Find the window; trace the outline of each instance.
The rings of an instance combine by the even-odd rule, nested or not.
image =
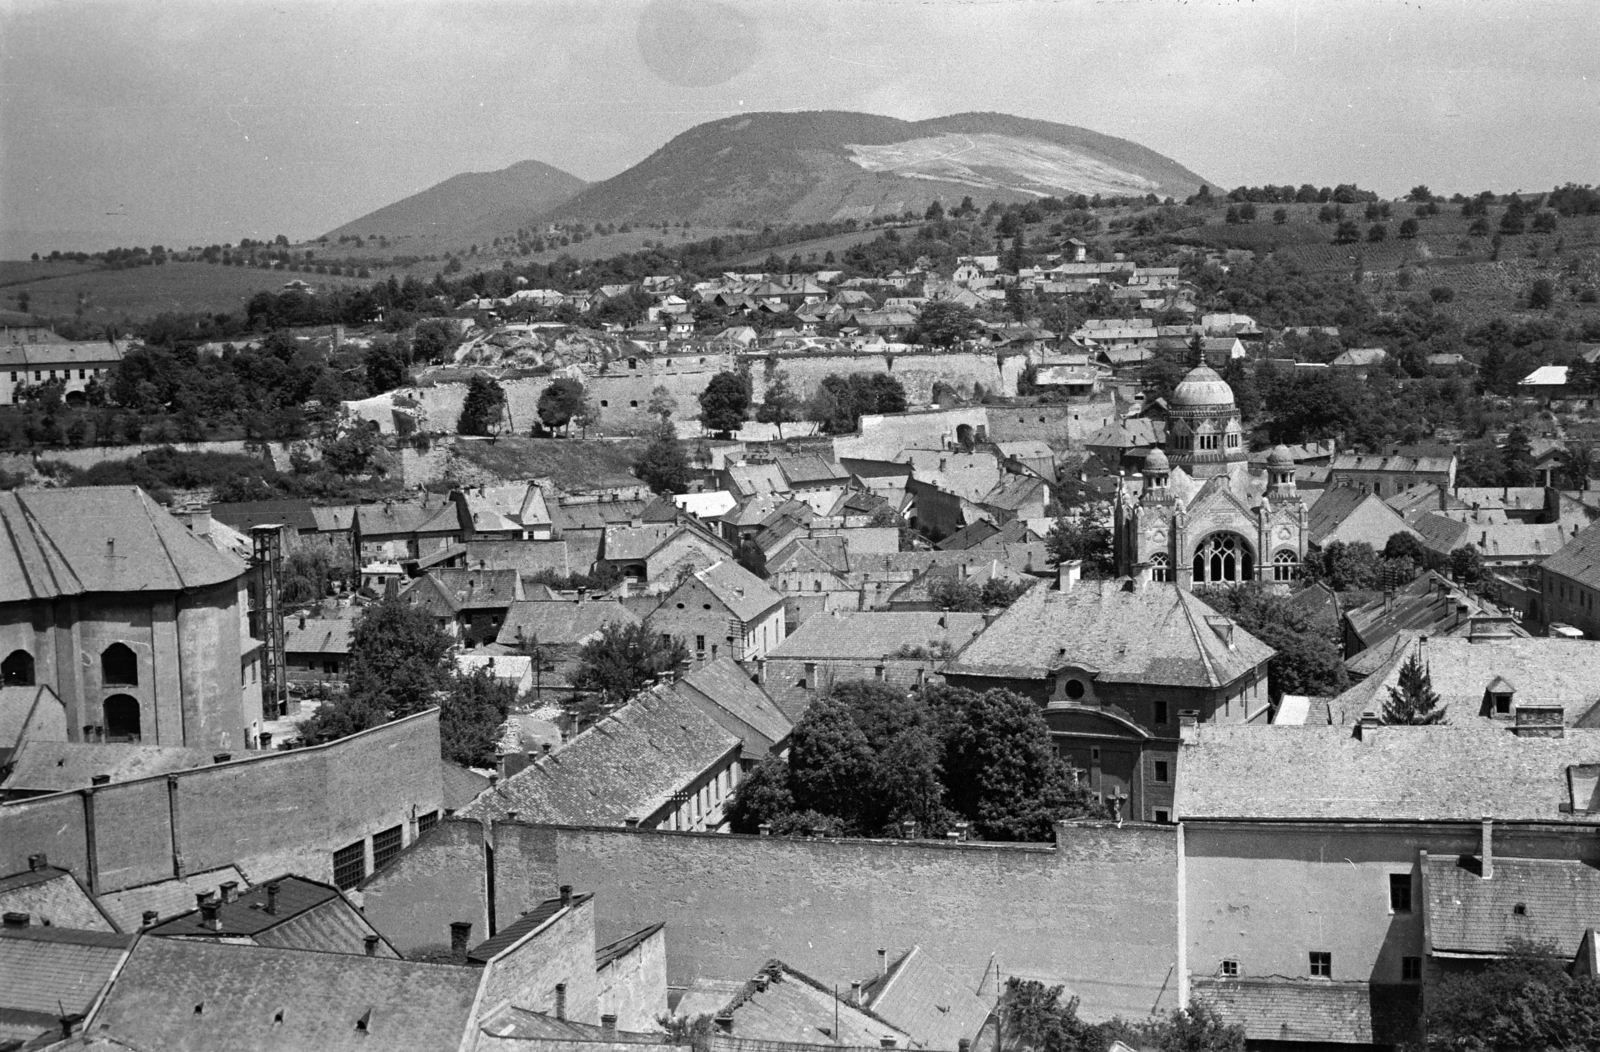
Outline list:
[[[436,811],[431,811],[418,816],[417,823],[419,837],[429,831],[437,825],[439,820],[439,813]]]
[[[1389,875],[1390,908],[1392,912],[1410,912],[1412,908],[1412,878],[1410,873],[1397,874]]]
[[[1070,679],[1065,683],[1064,690],[1067,697],[1074,700],[1078,700],[1084,697],[1086,690],[1083,683],[1077,679]]]
[[[610,406],[608,400],[604,399],[603,398],[600,402],[600,406],[603,408]]]
[[[402,826],[396,826],[376,833],[373,838],[374,867],[375,871],[399,854],[403,846]]]
[[[1273,560],[1273,580],[1278,581],[1292,581],[1298,576],[1298,559],[1295,552],[1285,550],[1275,554]]]
[[[1154,780],[1158,783],[1164,784],[1169,782],[1170,777],[1169,762],[1159,760],[1154,762]]]
[[[1091,750],[1091,759],[1097,763],[1101,758],[1101,753],[1099,747],[1093,747]]]
[[[103,721],[107,740],[115,742],[138,742],[141,737],[141,713],[138,700],[126,694],[115,694],[105,699],[103,706]]]
[[[1233,959],[1224,959],[1221,963],[1221,974],[1225,977],[1237,977],[1239,974],[1239,964],[1237,960]]]
[[[356,886],[365,876],[365,843],[363,839],[336,851],[334,855],[334,879],[336,886],[342,890],[348,890]]]
[[[1159,725],[1163,725],[1169,723],[1169,704],[1164,701],[1156,701],[1154,704],[1154,722]]]
[[[1511,703],[1512,695],[1509,693],[1495,693],[1493,697],[1495,714],[1500,715],[1509,715],[1511,711]]]
[[[1402,980],[1409,982],[1421,981],[1422,976],[1422,958],[1418,956],[1404,956],[1402,960]]]
[[[1169,555],[1163,552],[1153,553],[1150,558],[1151,576],[1152,581],[1160,583],[1170,583],[1173,579]]]
[[[35,663],[31,654],[24,650],[19,649],[10,653],[0,664],[0,686],[35,686]]]
[[[102,652],[102,683],[107,686],[136,686],[138,682],[137,658],[131,648],[121,643],[114,643]]]
[[[1309,961],[1310,975],[1314,977],[1322,977],[1331,978],[1331,952],[1319,951],[1312,951],[1309,955]]]
[[[1161,824],[1167,824],[1171,821],[1169,811],[1162,809],[1156,809],[1154,812],[1154,821]]]
[[[705,650],[705,635],[695,635],[695,650],[702,655]]]

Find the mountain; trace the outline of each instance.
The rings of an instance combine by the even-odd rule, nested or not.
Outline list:
[[[530,159],[493,172],[460,174],[332,230],[325,236],[334,240],[342,236],[378,236],[447,237],[481,229],[502,233],[514,231],[529,219],[557,208],[588,185],[577,177],[546,164]]]
[[[992,113],[968,113],[914,122],[863,113],[826,111],[793,113],[756,113],[704,123],[680,134],[639,164],[608,180],[591,185],[550,211],[547,218],[596,222],[687,220],[702,226],[733,222],[809,222],[924,210],[936,198],[951,206],[969,194],[980,206],[992,199],[1007,202],[1048,195],[1076,194],[1189,196],[1206,181],[1176,162],[1137,143],[1077,127]]]

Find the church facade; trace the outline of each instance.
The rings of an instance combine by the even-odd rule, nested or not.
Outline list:
[[[1295,468],[1286,448],[1273,449],[1264,475],[1251,474],[1241,417],[1230,386],[1213,370],[1202,365],[1190,371],[1175,389],[1170,402],[1165,448],[1148,453],[1138,490],[1125,485],[1114,501],[1113,531],[1117,573],[1134,576],[1148,570],[1151,579],[1184,588],[1249,581],[1284,582],[1297,578],[1307,550],[1307,510],[1295,487]]]

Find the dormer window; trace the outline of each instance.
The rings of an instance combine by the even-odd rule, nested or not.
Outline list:
[[[1496,693],[1491,695],[1494,707],[1494,711],[1496,715],[1511,715],[1512,694],[1508,693]]]

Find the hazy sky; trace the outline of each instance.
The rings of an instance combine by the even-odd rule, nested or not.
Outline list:
[[[1392,194],[1423,181],[1439,192],[1548,188],[1564,181],[1600,182],[1600,7],[1592,0],[1098,0],[274,0],[0,0],[0,256],[53,247],[207,243],[276,235],[312,236],[450,176],[536,158],[593,181],[621,172],[691,125],[744,110],[853,109],[912,119],[991,109],[1086,127],[1146,144],[1219,184],[1353,181]]]

